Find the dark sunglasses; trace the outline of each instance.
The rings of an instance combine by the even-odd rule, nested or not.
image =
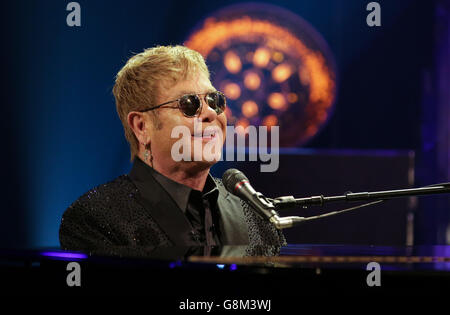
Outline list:
[[[181,112],[187,117],[195,117],[201,112],[202,108],[202,103],[200,97],[202,95],[204,95],[204,99],[206,103],[210,107],[219,115],[225,110],[226,106],[226,98],[224,94],[218,91],[215,91],[204,94],[190,94],[182,96],[178,99],[166,102],[153,107],[148,109],[142,110],[141,112],[151,111],[159,108],[163,106],[174,102],[178,102],[178,107]]]

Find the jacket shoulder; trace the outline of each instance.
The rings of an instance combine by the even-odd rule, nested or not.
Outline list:
[[[71,204],[65,211],[62,216],[59,232],[60,242],[63,248],[75,249],[85,247],[93,247],[96,241],[107,243],[109,240],[109,232],[114,219],[120,214],[116,209],[121,209],[123,205],[130,206],[130,200],[137,190],[128,175],[122,175],[108,182],[98,186],[86,192]]]
[[[60,244],[63,249],[76,250],[86,250],[109,254],[126,253],[129,249],[146,246],[152,246],[161,244],[168,245],[170,241],[154,220],[145,210],[139,199],[140,192],[134,183],[128,175],[121,175],[113,180],[98,186],[88,191],[71,204],[63,214],[59,231]]]
[[[128,175],[122,175],[108,182],[95,187],[91,189],[79,197],[72,205],[77,204],[109,203],[107,202],[122,198],[122,197],[129,198],[130,194],[134,194],[138,192],[136,187],[133,183]]]
[[[139,193],[136,187],[129,177],[128,175],[122,175],[108,182],[95,187],[91,189],[82,195],[69,206],[64,213],[62,219],[62,224],[66,221],[77,221],[81,218],[85,222],[88,218],[92,222],[104,222],[109,220],[117,211],[119,209],[124,212],[128,208],[133,206],[134,196]]]

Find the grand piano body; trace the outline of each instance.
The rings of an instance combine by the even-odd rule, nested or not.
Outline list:
[[[121,295],[145,295],[154,297],[159,302],[169,299],[175,308],[182,299],[198,300],[212,299],[219,301],[234,299],[272,299],[279,306],[287,307],[285,299],[307,295],[424,295],[448,295],[450,291],[450,246],[421,246],[407,247],[291,244],[285,247],[262,246],[258,247],[232,246],[219,248],[183,247],[126,249],[122,251],[91,253],[71,252],[54,249],[26,250],[1,250],[0,275],[3,294],[60,295],[108,294]],[[290,299],[291,303],[298,301]]]

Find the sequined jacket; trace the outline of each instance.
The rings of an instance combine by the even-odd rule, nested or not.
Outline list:
[[[59,232],[61,247],[67,250],[77,250],[110,254],[118,254],[137,248],[165,246],[194,246],[199,245],[193,234],[192,228],[187,219],[167,193],[155,180],[148,180],[144,183],[132,169],[129,175],[122,175],[112,181],[99,186],[87,192],[72,204],[63,215]],[[218,204],[223,245],[248,245],[252,246],[267,245],[279,247],[285,245],[286,241],[282,233],[275,228],[271,223],[263,219],[252,210],[248,204],[237,197],[229,193],[219,179],[215,179],[219,190]]]

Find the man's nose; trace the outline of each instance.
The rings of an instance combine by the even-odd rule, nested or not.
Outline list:
[[[199,116],[197,117],[203,122],[210,122],[214,121],[217,117],[217,114],[215,110],[208,105],[204,99],[204,98],[201,99],[202,103],[202,108]]]

